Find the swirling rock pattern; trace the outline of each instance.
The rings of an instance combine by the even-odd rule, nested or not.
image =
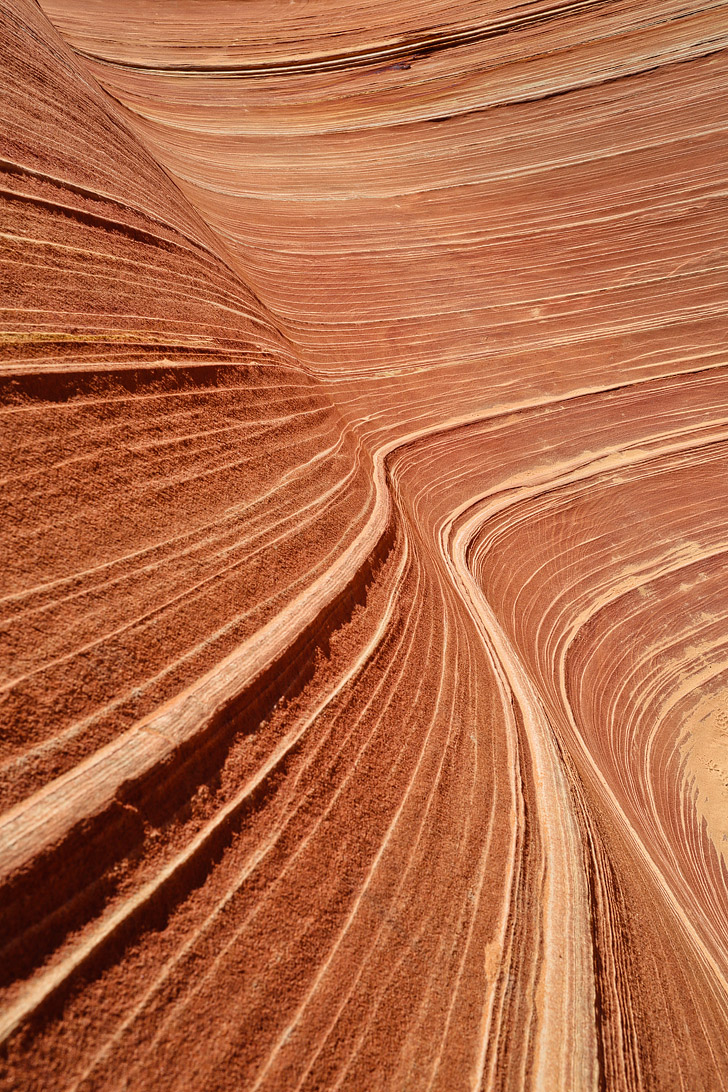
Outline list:
[[[0,896],[2,1089],[110,1089],[714,1090],[728,1087],[728,409],[727,308],[728,6],[645,0],[453,4],[150,0],[2,0],[2,488]]]

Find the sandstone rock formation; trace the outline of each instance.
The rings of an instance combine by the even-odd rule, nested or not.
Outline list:
[[[240,0],[1,0],[2,226],[0,752],[0,1088],[7,1090],[455,1090],[720,1089],[728,1087],[728,393],[727,322],[728,5],[720,0],[413,4]]]

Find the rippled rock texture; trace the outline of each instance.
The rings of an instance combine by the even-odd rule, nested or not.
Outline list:
[[[645,0],[551,3],[216,0],[0,0],[2,68],[1,663],[0,904],[3,1090],[522,1090],[715,1090],[728,1087],[728,215],[728,4]]]

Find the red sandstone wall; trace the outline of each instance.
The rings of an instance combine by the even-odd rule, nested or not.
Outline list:
[[[115,1089],[716,1089],[728,1087],[728,773],[726,218],[728,8],[724,3],[484,4],[126,3],[4,0],[2,15],[2,288],[0,380],[3,581],[0,590],[0,974],[3,1089]]]

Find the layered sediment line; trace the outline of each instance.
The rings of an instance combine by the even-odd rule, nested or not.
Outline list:
[[[0,0],[2,70],[0,416],[3,579],[0,588],[0,1087],[10,1089],[367,1089],[718,1089],[728,1087],[728,867],[726,797],[728,378],[726,311],[727,5],[668,2],[387,5],[133,2],[116,11],[100,0]]]

